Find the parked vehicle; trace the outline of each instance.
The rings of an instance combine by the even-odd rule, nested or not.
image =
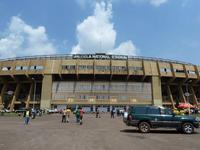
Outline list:
[[[24,113],[26,110],[26,108],[21,108],[14,111],[17,113]]]
[[[47,114],[58,113],[59,113],[59,110],[57,109],[46,109]]]
[[[11,111],[7,109],[3,108],[5,109],[0,110],[1,113],[10,113]]]
[[[131,126],[138,127],[139,131],[143,133],[147,133],[151,131],[149,130],[152,128],[160,128],[158,127],[167,128],[173,128],[177,129],[177,131],[183,132],[187,134],[190,134],[194,132],[194,128],[199,128],[200,124],[200,118],[187,115],[177,115],[171,111],[172,110],[167,108],[155,106],[131,106],[128,111],[129,112],[124,113],[124,115],[123,120],[126,125]]]

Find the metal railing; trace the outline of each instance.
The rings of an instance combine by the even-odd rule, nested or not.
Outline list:
[[[68,59],[73,59],[73,54],[55,54],[53,55],[38,55],[30,56],[16,57],[10,58],[0,59],[0,62],[7,61],[25,60],[51,60]],[[179,64],[194,65],[194,64],[182,61],[173,60],[169,59],[158,58],[152,57],[135,56],[119,55],[107,55],[110,56],[123,56],[127,58],[129,60],[138,60],[155,61],[173,63]],[[115,60],[119,60],[117,59],[112,59]],[[84,54],[82,55],[86,55],[88,54]],[[77,54],[80,55],[82,54]],[[85,59],[87,58],[82,58]]]
[[[167,62],[179,64],[194,65],[194,64],[182,61],[173,60],[169,59],[165,59],[161,58],[150,57],[136,56],[130,56],[127,58],[131,59],[138,60],[136,59],[140,60],[155,61],[163,62]]]

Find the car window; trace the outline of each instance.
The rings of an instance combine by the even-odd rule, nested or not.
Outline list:
[[[165,109],[160,108],[160,113],[162,114],[166,114],[166,113]]]
[[[172,115],[172,113],[171,109],[165,109],[165,114],[168,115]]]
[[[137,114],[146,114],[146,107],[137,107],[134,109],[134,113]]]
[[[160,112],[158,108],[149,108],[147,112],[147,114],[160,114]]]
[[[169,115],[173,114],[172,113],[170,109],[162,109],[161,107],[160,112],[161,110],[161,114]]]
[[[130,108],[132,107],[128,108],[128,113],[131,113],[132,112],[132,108]]]

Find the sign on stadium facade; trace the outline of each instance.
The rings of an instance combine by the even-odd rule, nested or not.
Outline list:
[[[128,58],[128,56],[122,55],[113,55],[99,54],[74,54],[73,57],[73,59],[105,59],[103,60],[108,59],[108,60],[112,59],[117,60],[115,59],[120,60],[127,60]]]

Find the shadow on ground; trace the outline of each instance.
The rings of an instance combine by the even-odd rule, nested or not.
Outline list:
[[[157,130],[152,130],[151,129],[150,134],[184,134],[182,133],[181,133],[175,130],[162,130],[158,129],[160,130],[155,129]],[[129,133],[140,133],[139,130],[135,129],[123,129],[125,130],[120,130],[120,132]],[[200,134],[198,132],[194,132],[193,134]],[[143,134],[142,132],[141,134]]]

